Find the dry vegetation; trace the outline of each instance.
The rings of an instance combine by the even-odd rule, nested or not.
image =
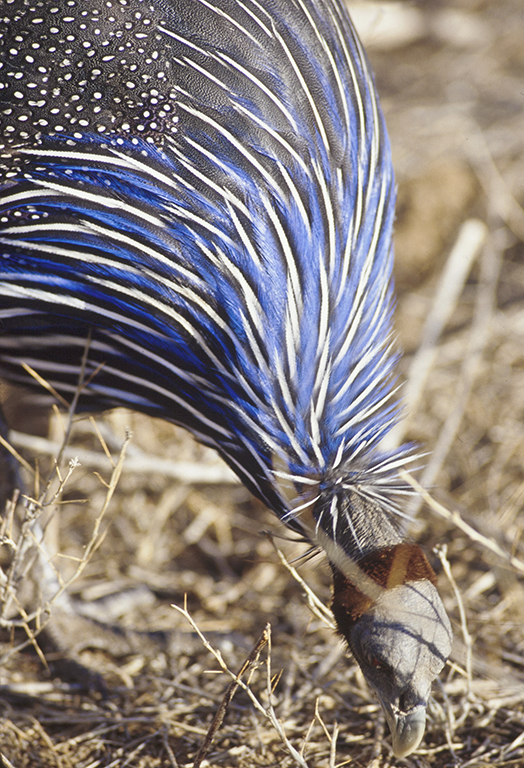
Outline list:
[[[25,621],[13,622],[14,602],[9,598],[0,617],[4,627],[0,679],[0,752],[5,768],[146,768],[192,766],[215,716],[217,729],[203,765],[246,768],[258,766],[410,766],[418,768],[524,766],[524,555],[521,542],[524,477],[524,191],[524,9],[520,0],[391,3],[390,33],[399,20],[400,38],[379,32],[375,15],[366,36],[390,130],[399,184],[397,236],[398,333],[406,354],[402,362],[410,418],[404,424],[404,439],[418,441],[433,452],[419,478],[441,504],[421,505],[411,531],[433,558],[456,635],[452,658],[434,691],[425,743],[413,757],[395,761],[379,709],[356,667],[345,656],[320,608],[313,611],[303,586],[286,569],[265,530],[283,534],[278,522],[239,486],[211,452],[196,445],[181,430],[122,411],[96,420],[75,418],[68,452],[60,459],[60,477],[68,475],[70,457],[78,456],[81,464],[63,484],[52,467],[68,418],[53,416],[48,434],[26,402],[11,402],[11,424],[19,431],[44,433],[50,442],[41,444],[12,433],[11,441],[35,471],[22,470],[34,501],[26,515],[38,515],[48,534],[47,551],[61,581],[52,607],[60,621],[54,644],[34,633],[47,619],[46,606]],[[69,615],[62,588],[69,583],[68,595],[95,609],[98,617],[127,629],[175,631],[175,640],[152,652],[146,634],[130,634],[120,649],[116,634],[106,649],[95,648],[91,632]],[[15,567],[0,585],[6,597],[28,582],[22,568],[23,538],[13,537],[8,510],[3,529],[3,567],[15,557]],[[327,605],[330,577],[319,559],[299,565],[299,575]],[[93,672],[88,691],[72,678],[82,668],[60,667],[57,639],[62,633],[73,641],[72,657]],[[247,660],[251,660],[221,724],[219,711],[232,679]],[[128,426],[133,433],[117,486],[118,457]],[[298,542],[278,541],[290,561],[304,551]],[[210,640],[212,652],[198,636],[195,627]]]

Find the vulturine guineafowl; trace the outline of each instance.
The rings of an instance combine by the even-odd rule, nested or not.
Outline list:
[[[0,202],[0,374],[14,384],[34,385],[21,363],[25,361],[65,397],[73,396],[87,342],[86,380],[78,408],[99,410],[123,405],[183,425],[205,444],[213,446],[244,482],[285,524],[325,552],[334,574],[333,610],[339,629],[385,709],[396,756],[408,755],[421,742],[430,687],[448,657],[452,632],[429,564],[419,547],[403,541],[401,526],[406,488],[397,475],[408,449],[384,454],[379,443],[398,418],[399,406],[392,400],[391,281],[394,186],[389,147],[368,61],[340,0],[57,0],[3,0],[0,16],[1,197]]]

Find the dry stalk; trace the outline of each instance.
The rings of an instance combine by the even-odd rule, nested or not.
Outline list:
[[[276,544],[273,535],[267,534],[278,556],[281,563],[288,571],[293,578],[301,587],[306,595],[308,606],[312,612],[320,621],[331,629],[335,631],[336,627],[333,619],[333,615],[331,612],[318,597],[311,588],[302,578],[298,572],[288,561],[283,553]]]
[[[249,686],[253,673],[256,668],[262,650],[268,641],[268,629],[266,628],[259,639],[255,644],[251,652],[242,665],[234,680],[229,685],[212,721],[205,739],[200,748],[194,761],[193,768],[199,768],[209,752],[214,738],[222,724],[228,708],[239,686],[240,679],[245,673],[249,672],[248,679],[246,685]]]
[[[212,655],[219,665],[221,670],[229,676],[235,685],[242,688],[248,696],[256,710],[262,714],[269,721],[281,740],[289,754],[301,768],[308,768],[308,764],[300,753],[292,744],[286,734],[283,726],[276,714],[272,701],[274,688],[273,676],[271,670],[271,632],[270,623],[267,624],[262,637],[263,643],[268,645],[266,660],[266,690],[267,702],[266,707],[254,692],[249,684],[241,680],[238,675],[229,669],[220,651],[211,645],[188,611],[186,606],[182,608],[176,605],[172,605],[188,622],[199,637],[205,647]]]
[[[60,572],[49,559],[44,542],[45,529],[61,500],[65,489],[80,464],[76,458],[70,459],[64,474],[61,468],[61,463],[71,432],[75,410],[81,393],[88,382],[84,381],[85,368],[89,346],[89,340],[85,348],[79,382],[70,406],[64,431],[64,436],[52,469],[44,483],[44,490],[33,497],[24,494],[25,510],[18,537],[14,539],[12,534],[15,502],[8,502],[5,515],[1,522],[1,542],[11,549],[13,556],[6,572],[0,570],[0,626],[12,630],[17,627],[23,627],[28,639],[17,643],[0,657],[0,664],[4,664],[10,656],[29,645],[33,646],[44,664],[45,660],[36,639],[49,620],[52,606],[59,603],[72,583],[79,578],[93,554],[103,541],[106,531],[101,532],[101,525],[119,480],[131,434],[127,434],[116,463],[112,462],[113,468],[110,480],[106,485],[105,499],[95,521],[90,539],[71,577],[64,581]],[[32,571],[37,561],[42,573],[44,604],[36,607],[31,614],[25,610],[19,595],[25,583],[33,579]],[[5,439],[0,437],[0,444],[23,466],[31,472],[35,482],[35,491],[39,489],[39,475],[17,452]],[[34,371],[29,366],[25,366],[34,378],[63,403],[63,398]],[[44,511],[50,512],[46,526],[42,527],[39,521]],[[20,618],[11,617],[14,609]]]
[[[453,247],[450,252],[436,291],[426,320],[419,347],[411,362],[404,393],[404,401],[409,415],[394,427],[384,441],[388,448],[394,448],[401,444],[407,431],[410,420],[416,413],[430,373],[436,362],[438,349],[438,342],[458,303],[460,296],[473,265],[477,259],[487,237],[487,228],[481,220],[473,219],[463,223]]]
[[[507,552],[494,540],[485,536],[463,520],[458,511],[454,510],[450,511],[443,505],[438,502],[407,472],[401,472],[402,476],[422,498],[433,512],[439,517],[448,521],[458,528],[464,533],[473,541],[479,544],[494,554],[504,562],[508,564],[520,574],[524,574],[524,562]]]
[[[134,446],[133,454],[127,456],[122,471],[129,473],[135,473],[161,475],[166,478],[187,484],[210,485],[239,485],[239,480],[227,466],[223,463],[201,465],[188,461],[176,461],[145,453]],[[55,457],[59,453],[62,443],[45,438],[31,435],[17,431],[10,430],[10,448],[12,452],[16,447],[26,449],[42,455]],[[62,453],[63,458],[68,460],[77,457],[82,466],[92,468],[96,470],[106,469],[108,460],[101,452],[87,449],[82,447],[66,447]],[[105,455],[106,451],[103,442],[102,447]],[[99,438],[102,443],[101,433]]]

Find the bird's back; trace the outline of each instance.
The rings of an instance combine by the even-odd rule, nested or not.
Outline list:
[[[216,447],[250,487],[280,514],[285,514],[287,492],[273,470],[308,480],[371,470],[375,445],[391,424],[392,412],[387,404],[392,359],[388,352],[393,191],[389,152],[366,59],[339,2],[274,2],[181,0],[150,3],[57,3],[51,11],[16,0],[2,22],[2,159],[0,297],[2,373],[14,382],[29,382],[20,361],[25,360],[69,399],[77,386],[81,361],[89,338],[85,379],[102,365],[83,392],[80,407],[98,409],[122,404],[170,419],[191,429],[199,439]]]

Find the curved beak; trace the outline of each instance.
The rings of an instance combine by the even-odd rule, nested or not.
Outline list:
[[[392,735],[392,747],[394,755],[399,758],[407,756],[417,749],[424,735],[426,719],[426,709],[424,705],[419,705],[411,711],[407,713],[384,708],[389,727]]]

